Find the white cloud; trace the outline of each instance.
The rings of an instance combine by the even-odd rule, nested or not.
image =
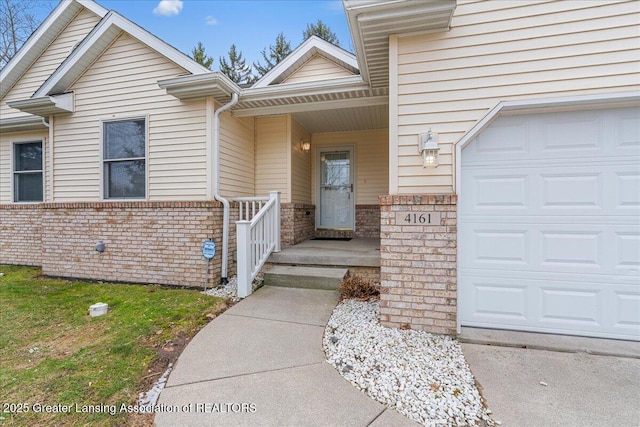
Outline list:
[[[158,4],[153,10],[153,13],[156,15],[165,16],[178,15],[183,7],[183,0],[161,0]]]
[[[215,17],[211,16],[207,16],[205,19],[206,26],[207,25],[216,25],[218,24],[218,20]]]

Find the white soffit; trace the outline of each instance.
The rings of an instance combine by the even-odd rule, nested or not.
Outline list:
[[[93,1],[89,0],[63,0],[57,6],[23,45],[9,63],[0,70],[0,99],[4,97],[20,78],[81,10],[84,7],[102,18],[109,12],[106,9]]]
[[[396,34],[405,34],[434,31],[448,31],[456,4],[456,0],[388,0],[384,1],[376,0],[343,0],[344,5],[358,60],[363,78],[370,83],[372,87],[388,86],[389,74],[389,35]]]

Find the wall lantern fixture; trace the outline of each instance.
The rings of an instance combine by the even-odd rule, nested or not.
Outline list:
[[[303,152],[308,153],[309,153],[311,147],[310,142],[310,141],[306,139],[302,139],[301,141],[300,139],[300,147]]]
[[[418,151],[422,154],[423,160],[423,167],[426,168],[428,167],[433,168],[438,166],[438,155],[440,148],[438,145],[438,134],[433,132],[430,127],[428,132],[419,134]]]

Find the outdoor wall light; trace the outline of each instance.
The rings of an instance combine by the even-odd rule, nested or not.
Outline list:
[[[309,153],[311,147],[310,142],[309,140],[305,139],[301,139],[300,142],[300,147],[303,152],[308,153]]]
[[[418,149],[419,153],[421,153],[423,158],[423,167],[425,168],[429,167],[433,168],[438,166],[438,153],[440,149],[437,142],[438,138],[438,134],[433,132],[430,127],[428,132],[419,134]]]

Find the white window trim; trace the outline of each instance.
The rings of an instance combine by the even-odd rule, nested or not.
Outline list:
[[[11,191],[11,199],[13,204],[37,204],[44,203],[46,198],[45,161],[45,146],[43,138],[36,138],[34,139],[29,139],[12,141],[11,146],[10,158],[11,168],[11,175],[10,179]],[[15,185],[15,175],[22,173],[15,170],[15,150],[17,145],[32,143],[39,143],[41,144],[42,148],[41,163],[42,163],[40,171],[42,178],[42,194],[43,196],[41,201],[16,201],[17,196]],[[26,173],[34,173],[38,171],[30,171]]]
[[[100,156],[100,166],[99,170],[100,176],[100,200],[104,202],[132,202],[145,201],[149,200],[149,120],[150,118],[148,114],[146,115],[141,115],[109,118],[100,120],[99,140]],[[104,130],[104,124],[110,122],[133,121],[136,120],[145,120],[145,196],[142,198],[107,198],[105,192],[105,171]]]

